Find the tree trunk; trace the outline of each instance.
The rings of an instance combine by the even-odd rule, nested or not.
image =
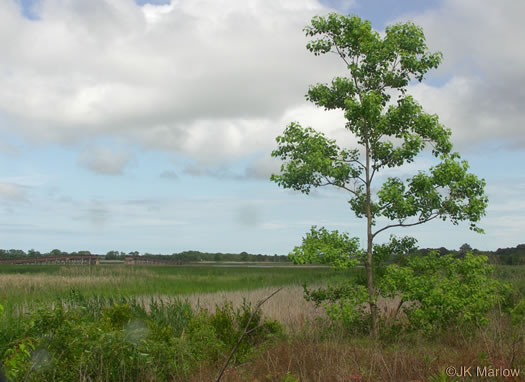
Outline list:
[[[366,143],[366,201],[367,223],[367,258],[365,264],[367,276],[367,287],[369,298],[369,303],[372,322],[372,335],[377,338],[378,330],[377,324],[378,318],[375,290],[374,285],[372,268],[373,260],[373,250],[372,252],[373,245],[372,222],[371,199],[371,190],[370,167],[370,150],[368,140]]]
[[[372,269],[372,255],[373,257],[372,248],[372,237],[370,233],[371,229],[369,225],[368,241],[367,250],[367,259],[365,264],[366,268],[367,278],[367,286],[369,297],[369,301],[372,323],[372,333],[375,338],[378,333],[377,320],[378,322],[378,313],[376,301],[376,297]]]

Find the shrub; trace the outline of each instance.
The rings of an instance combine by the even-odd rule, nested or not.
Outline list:
[[[244,302],[241,307],[234,309],[231,303],[226,303],[213,314],[203,310],[195,314],[187,302],[176,300],[167,303],[154,300],[148,310],[136,299],[114,299],[90,298],[72,292],[67,298],[48,305],[42,305],[32,313],[19,316],[21,331],[6,331],[5,317],[0,320],[0,338],[6,338],[8,343],[2,344],[0,359],[10,380],[17,381],[77,380],[134,381],[164,381],[188,377],[198,366],[208,364],[213,367],[225,359],[247,325],[249,330],[238,350],[237,361],[247,359],[256,347],[276,336],[282,336],[282,328],[279,323],[263,319],[259,311],[254,312],[250,304]]]
[[[104,319],[111,329],[122,329],[130,320],[132,316],[131,310],[128,304],[116,304],[109,307],[105,310],[103,315]]]
[[[32,351],[35,350],[35,340],[32,338],[24,338],[6,351],[5,355],[6,374],[8,378],[14,380],[22,376],[27,374],[31,366],[30,364]]]
[[[356,284],[349,283],[336,286],[331,286],[314,290],[310,290],[304,286],[306,300],[314,302],[318,306],[322,305],[333,324],[341,323],[347,332],[368,332],[370,328],[370,315],[366,308],[366,303],[368,300],[368,294],[365,286]]]
[[[261,344],[274,338],[278,338],[283,336],[283,329],[279,322],[272,320],[264,320],[260,310],[255,311],[251,304],[244,299],[242,305],[235,310],[230,302],[225,302],[222,306],[217,305],[215,312],[210,318],[211,323],[214,327],[218,337],[226,346],[229,349],[233,348],[246,328],[246,334],[236,351],[235,360],[241,362],[251,355],[254,350]]]
[[[385,275],[379,284],[383,294],[390,297],[399,296],[411,329],[422,330],[428,334],[432,334],[444,329],[454,326],[464,329],[472,328],[479,325],[484,325],[488,322],[487,313],[503,300],[504,291],[510,287],[492,279],[493,267],[487,264],[487,256],[475,256],[469,253],[462,259],[455,258],[451,255],[440,256],[437,252],[433,252],[426,256],[417,256],[408,258],[406,267],[391,265],[387,267]]]

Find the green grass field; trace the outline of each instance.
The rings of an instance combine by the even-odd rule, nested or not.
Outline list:
[[[86,266],[46,265],[6,265],[0,267],[0,302],[6,307],[6,313],[18,306],[51,301],[68,295],[72,289],[86,295],[94,295],[108,297],[122,297],[160,295],[175,296],[222,291],[248,290],[287,285],[296,285],[343,280],[355,275],[355,273],[336,271],[329,268],[303,267],[217,267],[208,265],[200,266],[137,266],[115,265]]]

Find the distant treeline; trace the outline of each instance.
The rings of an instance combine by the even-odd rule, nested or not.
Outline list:
[[[127,254],[121,252],[113,251],[108,252],[105,257],[107,260],[116,259],[114,260],[122,259],[126,256],[139,256],[142,258],[148,258],[173,259],[174,261],[191,262],[211,261],[212,262],[289,262],[288,256],[284,255],[274,255],[252,254],[246,252],[236,253],[210,253],[190,250],[178,253],[174,253],[170,255],[156,254],[145,253],[141,255],[137,252],[131,252]]]
[[[427,254],[431,251],[436,250],[442,255],[451,253],[460,256],[464,255],[467,252],[472,252],[473,254],[486,255],[488,258],[490,263],[502,265],[525,265],[525,244],[520,244],[515,247],[503,248],[499,248],[495,251],[485,251],[471,248],[469,244],[463,244],[459,250],[450,250],[444,247],[433,249],[426,248],[424,249],[418,249],[416,252],[421,255]]]
[[[123,260],[127,256],[135,256],[157,258],[182,262],[199,262],[203,261],[230,262],[289,262],[288,255],[274,255],[252,254],[246,252],[236,253],[210,253],[190,250],[169,255],[145,253],[141,255],[138,251],[128,252],[110,251],[103,255],[98,255],[103,257],[107,260]],[[470,251],[475,254],[486,255],[492,264],[511,265],[525,265],[525,244],[520,244],[515,247],[505,248],[499,248],[495,251],[485,251],[474,249],[468,244],[463,244],[459,250],[452,250],[442,247],[435,249],[425,248],[416,250],[415,253],[421,255],[427,254],[431,251],[437,251],[442,255],[451,253],[456,255],[461,256]],[[54,256],[93,255],[90,251],[67,252],[56,249],[49,252],[43,253],[32,249],[26,252],[18,249],[0,249],[0,259],[29,257]]]
[[[246,252],[236,253],[209,253],[197,251],[185,251],[169,255],[145,253],[141,254],[137,251],[133,251],[128,253],[120,251],[110,251],[103,255],[97,254],[107,260],[123,260],[127,256],[139,256],[142,258],[156,258],[164,260],[171,260],[181,262],[220,261],[218,262],[289,262],[288,256],[284,255],[274,255],[250,254]],[[55,249],[49,252],[43,253],[32,249],[26,252],[18,249],[0,249],[0,259],[27,258],[47,256],[62,256],[85,255],[94,255],[89,251],[68,252]]]

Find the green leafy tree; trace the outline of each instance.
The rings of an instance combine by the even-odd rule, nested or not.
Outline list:
[[[249,254],[246,252],[244,251],[240,253],[240,260],[243,261],[249,261]]]
[[[294,250],[292,258],[299,262],[315,259],[341,257],[336,263],[350,264],[360,257],[366,268],[366,283],[374,333],[377,329],[376,290],[373,277],[374,241],[381,232],[397,227],[411,227],[436,219],[449,220],[454,224],[468,220],[473,231],[483,232],[476,224],[485,213],[487,201],[484,191],[485,181],[468,172],[469,164],[453,151],[450,139],[451,131],[440,123],[437,115],[427,114],[414,98],[407,94],[407,87],[412,80],[422,81],[426,73],[440,64],[442,53],[429,53],[422,29],[411,23],[397,24],[387,27],[383,37],[372,29],[370,22],[357,17],[331,14],[325,17],[314,17],[304,31],[311,39],[306,48],[316,56],[328,53],[336,53],[349,71],[349,77],[335,77],[330,84],[318,84],[310,88],[305,98],[326,110],[342,110],[346,119],[345,128],[357,137],[359,148],[344,148],[314,129],[304,128],[297,122],[291,122],[277,139],[278,147],[271,155],[283,159],[280,173],[271,177],[278,185],[308,194],[312,188],[330,185],[347,191],[350,195],[349,205],[357,217],[366,219],[367,239],[366,250],[362,251],[355,245],[356,241],[345,235],[332,238],[336,247],[330,250],[323,242],[329,234],[325,231],[312,231],[301,248]],[[381,171],[411,163],[428,146],[439,163],[425,172],[421,171],[409,178],[389,177],[378,189],[374,182]],[[379,217],[387,218],[391,223],[376,228]],[[317,234],[320,245],[313,245],[312,240]]]
[[[58,249],[54,249],[49,252],[50,257],[51,256],[60,256],[68,254],[66,252],[62,252],[62,251]]]
[[[459,254],[463,256],[465,256],[468,252],[472,252],[472,248],[468,243],[464,243],[459,249]]]
[[[42,254],[38,251],[33,249],[30,249],[27,253],[28,256],[31,257],[40,257],[41,255]]]
[[[106,252],[105,259],[108,260],[116,260],[120,258],[121,257],[118,251],[114,250],[113,250]]]

